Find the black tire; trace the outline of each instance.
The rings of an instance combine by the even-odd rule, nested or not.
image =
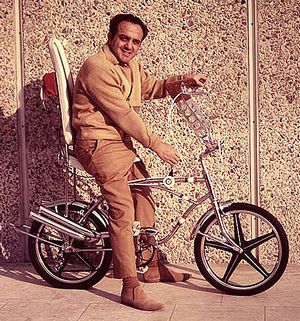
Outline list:
[[[223,239],[215,215],[210,216],[201,227],[195,239],[194,246],[195,259],[200,272],[211,285],[223,292],[234,295],[253,295],[265,291],[274,285],[280,278],[284,272],[288,263],[289,249],[287,236],[282,226],[276,218],[266,210],[251,204],[241,203],[235,203],[224,209],[224,222],[231,236],[244,250],[241,254],[214,239],[200,234],[213,235]],[[253,222],[260,227],[258,236],[252,237],[250,228],[253,227]],[[216,256],[222,260],[222,264],[214,264]]]
[[[78,289],[85,289],[91,287],[102,279],[110,268],[112,257],[112,253],[109,238],[98,241],[97,244],[88,242],[75,240],[51,227],[48,227],[36,221],[34,221],[31,227],[30,233],[40,238],[38,239],[31,237],[28,238],[28,246],[30,258],[33,265],[38,274],[48,283],[55,287],[61,288]],[[88,220],[85,226],[92,229],[102,232],[107,231],[107,223],[106,218],[97,212],[93,211]],[[77,222],[84,211],[86,204],[77,202],[73,202],[68,207],[68,214]],[[75,242],[72,244],[80,251],[68,253],[62,246],[65,244],[66,240]],[[65,210],[65,204],[60,205],[50,208],[58,213],[63,214]],[[109,251],[99,251],[95,248],[100,245]],[[52,244],[47,243],[41,239],[52,241]]]

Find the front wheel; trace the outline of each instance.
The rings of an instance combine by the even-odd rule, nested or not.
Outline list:
[[[288,261],[289,249],[287,236],[282,226],[276,218],[267,211],[255,205],[243,203],[234,203],[223,210],[223,221],[229,233],[238,245],[243,249],[243,253],[238,253],[234,249],[230,248],[221,233],[220,227],[215,215],[210,216],[200,228],[194,243],[194,252],[197,265],[201,273],[208,282],[216,288],[226,293],[236,295],[253,295],[264,291],[270,288],[280,279],[286,268]],[[216,264],[216,259],[222,263]]]

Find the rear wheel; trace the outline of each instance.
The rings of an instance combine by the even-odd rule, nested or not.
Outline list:
[[[288,261],[289,250],[287,236],[282,226],[274,216],[265,210],[252,204],[240,203],[235,203],[224,209],[223,220],[228,231],[232,238],[244,250],[241,254],[229,247],[221,233],[219,225],[215,216],[210,216],[200,229],[194,243],[194,252],[197,265],[201,273],[209,283],[218,289],[229,294],[240,295],[253,295],[264,291],[270,288],[280,279],[286,268]],[[221,260],[223,264],[215,264],[216,258]],[[225,242],[220,242],[221,238]]]
[[[101,280],[105,275],[109,269],[112,259],[112,253],[109,238],[105,238],[95,242],[86,242],[73,239],[56,229],[34,221],[29,232],[38,238],[29,237],[28,242],[29,253],[33,266],[41,277],[50,284],[56,287],[65,288],[89,288]],[[105,219],[100,217],[97,212],[93,212],[90,216],[85,226],[90,229],[99,232],[103,232],[107,231],[107,225]],[[85,204],[77,202],[68,206],[68,216],[78,222],[84,211]],[[65,213],[65,205],[61,204],[51,209],[62,215]]]

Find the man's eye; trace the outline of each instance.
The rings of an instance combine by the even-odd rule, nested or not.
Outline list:
[[[136,45],[140,45],[141,42],[138,40],[136,40],[132,42]]]

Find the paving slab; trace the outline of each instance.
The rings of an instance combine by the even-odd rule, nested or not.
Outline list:
[[[140,311],[126,306],[121,304],[116,305],[110,304],[91,304],[82,315],[78,321],[169,321],[173,311],[174,307],[173,305],[167,305],[164,309],[157,311]]]
[[[174,265],[170,265],[171,268],[176,271],[188,273],[191,273],[191,278],[185,282],[175,283],[165,283],[163,284],[159,283],[153,284],[145,283],[144,286],[145,292],[150,296],[160,300],[164,304],[180,304],[187,301],[191,304],[200,304],[221,303],[222,299],[222,293],[214,288],[203,278],[198,269],[191,268],[195,266]]]
[[[193,305],[188,303],[184,305],[176,305],[172,316],[170,321],[180,321],[184,320],[193,321],[199,321],[201,320],[210,321],[264,321],[264,307],[253,307],[225,306],[221,304],[199,305]]]
[[[241,297],[237,296],[224,295],[223,300],[223,304],[242,305],[250,305],[254,306],[261,305],[272,305],[277,306],[296,307],[300,307],[300,273],[292,268],[291,269],[288,267],[284,275],[273,287],[266,291],[262,293],[252,296]]]
[[[299,321],[300,317],[300,307],[295,307],[275,306],[267,306],[266,309],[266,317],[265,321]]]
[[[28,302],[18,303],[9,303],[0,309],[0,321],[52,321],[56,320],[73,321],[77,321],[86,309],[88,307],[84,305],[72,304],[58,305],[45,302],[31,302],[29,299]]]
[[[99,302],[107,304],[111,303],[115,303],[120,301],[120,294],[122,285],[121,280],[110,279],[105,277],[100,282],[89,289],[85,290],[67,290],[61,289],[61,292],[56,292],[56,294],[52,301],[54,303],[59,304],[63,304],[66,302],[71,302],[80,304],[83,303],[99,303]]]
[[[166,283],[162,285],[160,284],[145,284],[144,287],[146,293],[151,297],[155,298],[164,304],[180,304],[187,301],[191,304],[196,304],[194,305],[202,304],[221,303],[222,299],[222,293],[207,285],[202,286],[202,282],[199,282],[199,280],[192,279],[182,283]]]
[[[29,299],[33,301],[43,301],[47,300],[48,302],[52,300],[60,289],[53,288],[48,285],[43,281],[39,279],[34,280],[30,279],[26,276],[22,279],[19,274],[6,273],[6,275],[1,277],[0,280],[1,291],[0,292],[0,301],[7,301],[11,300],[18,301],[25,301]],[[41,292],[43,294],[41,297]]]

